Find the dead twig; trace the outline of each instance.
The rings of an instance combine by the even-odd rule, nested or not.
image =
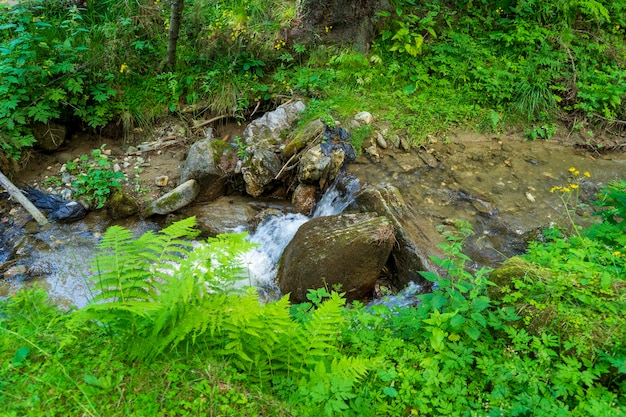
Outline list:
[[[199,129],[214,122],[230,117],[229,115],[220,115],[222,116],[217,116],[205,121],[199,123],[194,126],[194,129]]]

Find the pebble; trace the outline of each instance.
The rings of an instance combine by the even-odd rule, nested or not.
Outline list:
[[[355,120],[364,124],[369,125],[373,122],[373,117],[371,113],[365,111],[361,111],[363,112],[360,112],[354,116],[354,120]]]
[[[406,151],[410,150],[410,146],[406,138],[402,137],[399,140],[399,144],[401,149]]]
[[[158,187],[163,187],[167,186],[169,181],[169,177],[167,176],[158,176],[160,177],[156,177],[155,182]]]
[[[378,133],[377,135],[376,142],[379,147],[383,149],[387,149],[388,146],[386,141],[381,133]]]
[[[113,166],[113,171],[116,172],[116,173],[121,171],[121,168],[119,164],[115,163]]]

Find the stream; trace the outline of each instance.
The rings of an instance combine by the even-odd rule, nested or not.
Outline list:
[[[623,153],[593,154],[578,149],[544,141],[528,142],[509,139],[455,137],[426,146],[417,152],[383,151],[379,163],[374,163],[363,156],[348,167],[348,174],[354,178],[345,187],[351,192],[343,193],[332,187],[318,203],[313,217],[339,214],[350,204],[352,194],[359,186],[385,184],[392,185],[400,190],[409,212],[404,227],[416,229],[424,237],[421,243],[428,247],[435,247],[442,241],[436,227],[450,223],[451,219],[462,219],[472,224],[475,234],[464,247],[464,251],[475,261],[475,267],[485,266],[496,267],[507,258],[524,251],[526,242],[551,224],[567,225],[559,193],[549,193],[552,187],[574,182],[569,168],[574,167],[581,172],[590,171],[590,178],[580,178],[579,201],[587,203],[595,196],[603,185],[626,177],[626,157]],[[84,306],[90,298],[88,288],[89,262],[104,231],[114,223],[132,230],[137,236],[149,230],[158,230],[163,224],[132,218],[121,221],[111,221],[103,210],[92,212],[83,220],[70,224],[52,224],[38,228],[18,206],[8,200],[0,200],[0,272],[4,272],[4,279],[0,280],[0,297],[13,293],[23,287],[35,284],[46,288],[53,300],[62,307]],[[283,250],[301,225],[310,219],[300,214],[284,213],[263,221],[249,238],[261,246],[246,256],[251,283],[259,287],[262,298],[274,300],[278,293],[274,279],[277,263]],[[582,223],[591,221],[590,212],[582,210],[576,220]],[[408,287],[408,294],[416,289]]]

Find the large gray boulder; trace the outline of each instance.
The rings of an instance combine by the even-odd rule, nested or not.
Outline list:
[[[200,186],[194,179],[191,179],[172,190],[153,202],[144,210],[143,217],[149,217],[155,214],[164,215],[171,213],[191,203],[196,198],[200,191]]]
[[[273,145],[282,142],[281,138],[281,134],[284,130],[288,129],[299,116],[300,112],[304,110],[306,106],[302,101],[295,101],[280,106],[276,109],[270,112],[265,113],[264,115],[250,123],[243,132],[243,137],[248,145],[252,145],[259,142],[267,142]]]
[[[230,151],[227,144],[220,140],[209,138],[198,141],[190,147],[188,155],[181,173],[180,183],[182,184],[192,179],[196,181],[200,188],[200,200],[207,201],[213,200],[224,195],[225,191],[227,175],[220,165],[223,154]]]
[[[306,301],[307,290],[340,285],[349,300],[360,299],[370,294],[388,258],[394,243],[394,227],[387,218],[370,213],[357,213],[315,218],[301,226],[292,240],[285,249],[279,263],[277,278],[282,293],[291,293],[290,300],[295,303]]]

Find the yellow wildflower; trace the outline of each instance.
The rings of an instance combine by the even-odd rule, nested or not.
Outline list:
[[[576,168],[574,167],[570,167],[569,170],[569,172],[574,173],[576,170]]]
[[[124,62],[121,66],[119,71],[123,74],[123,73],[128,72],[128,65],[125,63]]]
[[[620,253],[622,252],[616,251],[612,254],[616,256],[620,256],[622,254]]]
[[[571,184],[568,186],[572,189],[577,189],[579,188],[578,184]]]
[[[583,174],[584,176],[589,178],[591,175],[589,172],[590,171],[585,171]]]
[[[571,191],[570,188],[569,188],[566,187],[562,189],[563,192],[568,193]]]

